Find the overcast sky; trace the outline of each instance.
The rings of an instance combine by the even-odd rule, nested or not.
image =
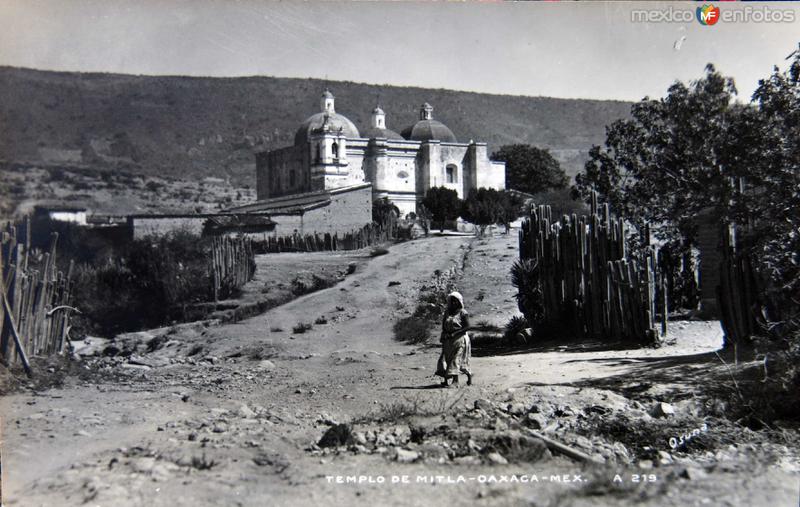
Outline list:
[[[50,70],[210,76],[262,75],[323,78],[383,84],[408,85],[522,95],[637,100],[646,95],[662,96],[671,82],[701,77],[705,64],[712,61],[722,73],[734,77],[741,96],[748,99],[759,78],[768,75],[775,64],[785,66],[785,58],[800,42],[800,6],[788,3],[717,3],[722,10],[750,8],[793,9],[797,20],[793,23],[720,23],[705,27],[695,20],[681,23],[636,23],[631,21],[631,9],[695,9],[699,3],[546,2],[540,3],[285,2],[202,0],[0,0],[0,64]]]

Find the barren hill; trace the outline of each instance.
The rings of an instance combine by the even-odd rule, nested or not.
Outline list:
[[[0,160],[124,169],[130,172],[186,178],[219,176],[240,184],[254,184],[254,151],[291,145],[296,127],[308,116],[318,111],[318,98],[326,83],[320,80],[265,77],[220,78],[143,76],[56,72],[0,67]],[[327,82],[337,98],[337,110],[352,119],[360,129],[367,127],[370,112],[378,100],[387,114],[388,127],[398,131],[416,121],[419,105],[426,100],[435,106],[434,116],[447,124],[461,141],[476,140],[488,142],[491,150],[508,143],[527,143],[550,148],[571,175],[579,169],[590,145],[603,142],[605,125],[628,114],[630,102],[494,95],[438,89],[386,86],[347,82]]]

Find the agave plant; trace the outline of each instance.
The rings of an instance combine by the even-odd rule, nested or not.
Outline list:
[[[521,336],[523,344],[527,342],[527,330],[530,326],[526,318],[518,315],[511,318],[505,326],[503,338],[507,343],[515,343]]]
[[[511,277],[512,285],[517,288],[518,292],[516,296],[519,310],[521,311],[530,325],[534,326],[542,320],[543,316],[543,294],[541,289],[540,272],[538,262],[532,259],[520,259],[515,262],[511,269]]]

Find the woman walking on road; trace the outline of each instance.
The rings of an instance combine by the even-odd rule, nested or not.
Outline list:
[[[464,308],[463,297],[459,292],[452,292],[447,297],[447,307],[444,315],[441,334],[442,352],[438,361],[436,375],[443,377],[442,386],[448,386],[448,379],[452,379],[452,386],[458,385],[459,372],[467,375],[467,385],[472,385],[472,373],[469,366],[471,354],[471,343],[467,331],[469,327],[469,315]]]

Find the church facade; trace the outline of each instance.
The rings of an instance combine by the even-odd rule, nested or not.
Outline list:
[[[433,118],[433,107],[426,103],[421,106],[419,120],[400,134],[386,127],[386,113],[378,106],[372,111],[370,125],[361,131],[346,117],[336,112],[334,97],[327,89],[321,98],[321,111],[306,119],[297,130],[293,146],[256,154],[257,200],[262,201],[286,196],[339,189],[371,183],[373,200],[386,197],[398,207],[403,215],[415,211],[429,188],[442,186],[456,190],[463,199],[472,188],[486,187],[501,190],[505,188],[505,163],[490,161],[486,143],[460,142],[449,128]]]

